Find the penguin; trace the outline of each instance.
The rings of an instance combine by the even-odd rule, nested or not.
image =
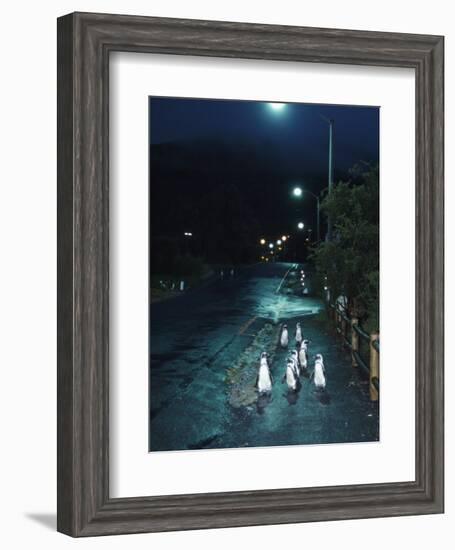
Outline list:
[[[307,356],[308,350],[308,345],[309,341],[305,339],[301,344],[299,351],[299,360],[301,369],[305,369],[306,370],[308,366]]]
[[[314,383],[317,389],[325,389],[326,385],[325,366],[324,368],[323,358],[321,354],[317,354],[314,366],[314,370],[313,375],[314,379]]]
[[[299,358],[297,350],[292,350],[291,353],[291,358],[294,362],[294,367],[295,373],[297,377],[300,377],[300,373]]]
[[[287,388],[293,391],[296,391],[298,386],[298,379],[295,374],[294,366],[294,362],[292,359],[288,359],[285,374],[283,377],[282,382],[283,384],[286,380]]]
[[[288,325],[284,324],[282,326],[280,337],[280,343],[281,347],[286,348],[288,347],[289,339],[288,331],[287,326]]]
[[[298,321],[296,325],[295,340],[297,345],[300,345],[303,339],[302,334],[301,326],[299,322]]]
[[[272,379],[267,359],[267,353],[263,352],[260,359],[260,365],[259,367],[255,385],[259,393],[270,393],[272,389]]]

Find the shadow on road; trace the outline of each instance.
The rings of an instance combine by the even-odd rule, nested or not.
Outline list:
[[[329,393],[325,390],[315,390],[314,393],[317,400],[323,405],[329,405],[331,402],[331,398]]]
[[[256,405],[257,410],[258,414],[264,414],[266,408],[272,401],[272,395],[271,393],[267,393],[265,394],[260,394],[258,397]]]
[[[299,390],[295,391],[290,390],[286,391],[283,395],[291,406],[296,404],[299,398]]]

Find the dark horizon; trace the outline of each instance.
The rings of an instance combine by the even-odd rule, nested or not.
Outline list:
[[[212,140],[229,145],[235,145],[238,141],[257,146],[264,144],[273,145],[293,167],[311,166],[310,172],[327,180],[327,161],[328,123],[323,118],[334,120],[334,164],[340,172],[349,170],[353,164],[364,161],[373,164],[379,163],[379,107],[369,106],[335,105],[299,103],[283,103],[258,101],[163,97],[150,97],[149,121],[150,125],[150,144],[159,144]],[[286,109],[278,110],[271,109],[269,105],[285,105]]]
[[[151,237],[177,238],[188,230],[205,243],[202,247],[210,261],[239,263],[252,260],[257,253],[256,247],[259,237],[278,238],[280,234],[294,233],[296,225],[300,220],[315,233],[316,215],[315,199],[305,189],[318,195],[328,184],[328,155],[329,125],[325,118],[334,120],[333,141],[334,182],[350,179],[350,169],[358,163],[379,164],[379,107],[292,103],[281,104],[258,101],[149,97],[149,108]],[[300,199],[292,198],[292,188],[297,185],[305,191]]]

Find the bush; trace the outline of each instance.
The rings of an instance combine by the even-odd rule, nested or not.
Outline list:
[[[347,296],[349,308],[351,312],[378,330],[379,322],[379,167],[369,167],[363,171],[356,167],[352,181],[338,183],[322,203],[321,208],[324,213],[331,216],[333,225],[333,241],[320,243],[313,251],[313,258],[316,268],[320,291],[323,292],[323,286],[328,285],[333,301],[341,294]]]

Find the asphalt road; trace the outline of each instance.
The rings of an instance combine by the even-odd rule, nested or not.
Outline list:
[[[369,401],[367,384],[351,366],[348,354],[341,350],[333,335],[318,318],[317,314],[323,306],[319,299],[285,295],[277,290],[291,264],[277,263],[254,265],[209,282],[180,296],[151,306],[150,323],[150,403],[149,450],[154,451],[257,446],[375,441],[379,438],[378,405]],[[309,379],[303,378],[301,390],[296,394],[288,393],[282,380],[287,352],[277,347],[271,368],[274,384],[271,399],[260,400],[247,406],[233,407],[229,399],[231,390],[225,378],[228,369],[246,355],[259,331],[267,324],[289,323],[291,334],[297,320],[302,323],[304,336],[311,340],[310,354],[323,353],[327,374],[327,390],[323,393],[316,392]]]

